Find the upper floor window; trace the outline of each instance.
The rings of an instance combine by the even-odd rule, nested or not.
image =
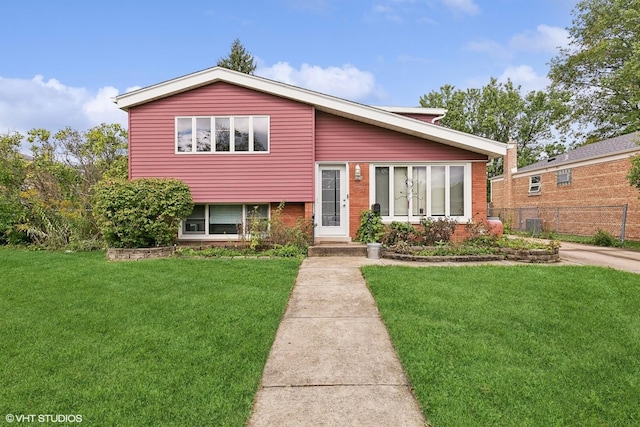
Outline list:
[[[529,177],[529,194],[539,194],[541,190],[541,179],[540,175],[534,175]]]
[[[382,165],[374,167],[373,176],[372,202],[380,204],[380,212],[383,217],[390,220],[418,221],[423,217],[435,217],[440,216],[464,218],[470,216],[471,191],[470,166],[465,164],[455,165]]]
[[[176,117],[176,153],[269,153],[269,116],[216,116],[214,117]]]
[[[571,169],[565,169],[557,171],[557,185],[560,186],[570,185],[571,183]]]

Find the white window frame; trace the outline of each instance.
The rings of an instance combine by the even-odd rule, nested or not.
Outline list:
[[[174,126],[174,153],[180,155],[186,155],[235,154],[269,154],[271,149],[270,126],[270,116],[266,115],[238,115],[234,116],[226,115],[221,116],[176,116]],[[235,139],[234,134],[235,124],[234,122],[236,118],[249,118],[249,146],[247,151],[235,151]],[[230,119],[229,136],[229,151],[217,151],[215,137],[215,119]],[[210,141],[211,147],[210,151],[197,151],[197,126],[196,128],[197,119],[210,119],[210,132],[211,130]],[[191,119],[192,138],[191,151],[178,151],[178,124],[180,119]],[[262,118],[267,120],[267,150],[263,151],[256,151],[254,145],[255,145],[254,136],[254,119]]]
[[[570,169],[563,169],[557,171],[556,176],[557,185],[560,186],[566,186],[571,185],[572,179],[572,170]],[[564,179],[560,180],[562,176]]]
[[[466,162],[464,163],[453,162],[441,163],[408,163],[395,162],[391,163],[372,163],[369,170],[370,180],[370,204],[376,203],[376,192],[375,171],[377,167],[389,167],[389,216],[385,215],[381,217],[384,223],[389,223],[393,221],[400,221],[414,223],[419,223],[422,218],[450,218],[454,219],[459,223],[465,223],[471,220],[472,202],[472,171],[471,163]],[[413,208],[414,198],[413,191],[413,186],[409,188],[408,200],[409,198],[408,215],[398,216],[394,215],[395,207],[394,186],[394,168],[397,167],[407,168],[407,176],[413,176],[413,167],[424,167],[427,166],[426,211],[423,215],[413,215]],[[464,193],[463,197],[464,207],[464,212],[462,216],[450,216],[450,166],[460,166],[464,167]],[[431,166],[445,166],[445,215],[432,215],[431,186]]]
[[[541,175],[533,175],[529,177],[529,189],[528,191],[529,195],[536,195],[541,193]],[[537,182],[533,181],[537,178]]]
[[[271,202],[239,203],[230,202],[228,203],[196,203],[196,205],[203,206],[205,207],[205,233],[184,232],[184,225],[182,221],[180,225],[178,237],[181,240],[218,240],[223,241],[234,240],[238,240],[249,237],[247,226],[247,216],[252,211],[254,206],[259,205],[267,205],[267,221],[271,219]],[[210,222],[210,206],[214,206],[217,205],[231,205],[242,206],[242,225],[244,234],[231,233],[227,234],[216,234],[210,233],[209,220]]]

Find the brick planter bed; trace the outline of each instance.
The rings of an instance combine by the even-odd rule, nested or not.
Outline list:
[[[402,254],[387,250],[382,250],[382,258],[407,261],[424,262],[471,262],[494,261],[508,260],[531,263],[550,263],[559,261],[559,252],[557,248],[550,252],[546,249],[525,249],[499,248],[501,254],[487,255],[464,255],[442,256],[423,256],[408,254]]]
[[[115,261],[120,260],[138,260],[145,259],[166,258],[172,256],[175,251],[175,246],[167,246],[165,247],[143,248],[126,249],[122,248],[108,248],[106,254],[107,259]]]

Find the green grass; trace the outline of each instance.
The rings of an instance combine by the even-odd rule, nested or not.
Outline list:
[[[551,425],[616,426],[640,426],[640,276],[610,269],[583,267],[528,266],[506,267],[498,266],[422,268],[369,266],[362,268],[427,419],[435,426],[547,426]]]
[[[300,264],[296,259],[242,260],[170,259],[129,262],[107,262],[103,253],[54,253],[0,249],[0,311],[0,414],[80,414],[87,425],[245,425],[266,360]]]

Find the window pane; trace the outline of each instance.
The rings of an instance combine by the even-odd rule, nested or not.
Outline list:
[[[192,118],[177,118],[177,152],[192,152]]]
[[[238,227],[242,227],[242,218],[243,214],[242,205],[210,205],[209,210],[209,234],[238,234]]]
[[[268,126],[269,122],[267,117],[253,117],[253,151],[268,151],[269,143],[269,137]]]
[[[226,152],[230,151],[230,118],[215,118],[215,140],[216,144],[215,151]]]
[[[383,216],[389,216],[389,167],[375,167],[375,203],[380,204],[380,214]]]
[[[445,216],[445,166],[431,166],[431,216]]]
[[[408,197],[407,199],[408,192],[407,181],[408,183],[407,167],[394,167],[394,216],[408,216]]]
[[[269,208],[269,204],[262,204],[258,205],[254,204],[246,204],[245,234],[250,234],[257,233],[266,236],[269,226],[268,220]]]
[[[420,216],[426,215],[427,212],[426,207],[426,166],[421,167],[413,167],[412,193],[413,215]]]
[[[322,170],[322,207],[321,218],[322,226],[341,226],[340,206],[341,204],[340,183],[340,170],[335,170]]]
[[[205,205],[195,205],[192,212],[183,223],[183,233],[188,234],[205,234]]]
[[[464,166],[450,166],[450,216],[464,216]]]
[[[211,151],[211,118],[196,118],[196,150],[199,152],[207,152]]]
[[[249,117],[234,117],[234,151],[249,151]]]

